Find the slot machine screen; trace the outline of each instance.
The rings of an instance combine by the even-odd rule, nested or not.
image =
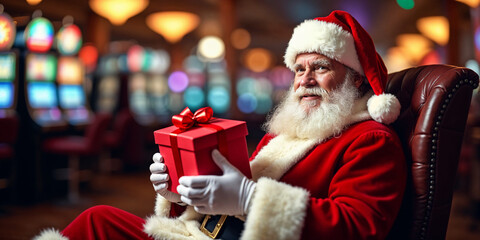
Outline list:
[[[83,107],[85,104],[85,98],[83,89],[81,85],[60,85],[59,88],[59,99],[60,107],[64,109],[68,109],[77,108]]]
[[[12,106],[13,102],[13,94],[14,88],[12,83],[8,82],[0,82],[0,108],[8,108]]]
[[[84,72],[83,71],[83,67],[81,62],[79,59],[71,58],[60,58],[58,61],[58,71],[57,80],[59,84],[82,84],[83,76]]]
[[[134,74],[130,79],[130,83],[129,90],[130,92],[129,97],[130,105],[133,111],[134,112],[141,115],[145,115],[149,113],[149,102],[147,92],[146,93],[147,88],[146,84],[147,84],[146,80],[147,80],[144,74]]]
[[[8,53],[6,54],[0,54],[0,81],[12,81],[15,77],[15,72],[16,68],[15,63],[16,63],[15,54],[13,53]]]
[[[28,87],[28,97],[30,106],[34,108],[53,108],[57,106],[57,95],[54,83],[42,82],[33,82],[28,84],[27,89]]]
[[[26,69],[26,75],[27,81],[36,81],[53,82],[56,77],[56,70],[57,62],[55,56],[50,55],[31,54],[27,56],[26,63],[27,68]]]

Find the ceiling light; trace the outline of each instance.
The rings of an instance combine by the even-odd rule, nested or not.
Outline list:
[[[95,13],[108,19],[112,24],[117,25],[121,25],[125,23],[129,18],[141,12],[148,6],[149,2],[148,0],[90,0],[89,3],[90,7]]]
[[[468,5],[472,8],[475,8],[479,6],[480,2],[480,0],[458,0],[456,1],[464,3]]]
[[[175,11],[170,12],[159,12],[151,14],[147,17],[146,22],[147,24],[152,30],[161,35],[168,41],[171,43],[175,43],[179,41],[188,33],[195,29],[198,25],[200,20],[198,16],[192,13]]]

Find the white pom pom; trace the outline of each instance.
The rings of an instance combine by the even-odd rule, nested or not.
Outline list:
[[[375,121],[386,124],[390,124],[396,120],[400,114],[401,106],[398,100],[394,95],[384,93],[379,95],[374,95],[370,97],[367,103],[368,111],[371,116]]]

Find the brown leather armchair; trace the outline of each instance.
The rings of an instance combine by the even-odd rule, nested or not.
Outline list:
[[[450,212],[454,185],[458,161],[473,89],[478,86],[478,75],[470,69],[445,65],[431,65],[412,68],[391,74],[385,91],[396,95],[402,106],[401,113],[397,121],[392,124],[401,139],[405,152],[409,171],[407,186],[402,207],[396,222],[389,235],[388,239],[445,239]]]

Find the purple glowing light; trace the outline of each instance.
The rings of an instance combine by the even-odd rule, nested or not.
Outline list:
[[[182,92],[188,87],[189,81],[187,74],[181,71],[175,71],[169,76],[168,81],[169,88],[174,92]]]

